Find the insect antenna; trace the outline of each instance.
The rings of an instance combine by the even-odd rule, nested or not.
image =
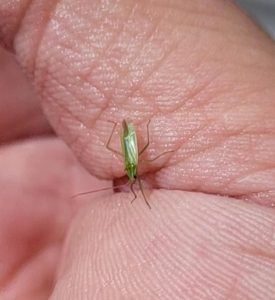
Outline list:
[[[129,184],[129,180],[128,182],[117,186],[108,187],[95,190],[85,191],[87,192],[81,192],[74,195],[70,197],[72,199],[82,196],[88,195],[89,194],[98,192],[103,191],[109,190],[117,188],[120,188],[128,185]]]

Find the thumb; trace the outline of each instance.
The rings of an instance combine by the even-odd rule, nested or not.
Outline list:
[[[0,19],[8,25],[3,27],[6,44],[12,39],[16,55],[24,68],[35,84],[48,117],[55,130],[66,140],[86,167],[95,175],[107,178],[121,177],[124,173],[120,160],[104,147],[112,129],[108,120],[119,122],[126,117],[139,125],[139,141],[145,144],[146,138],[145,124],[151,119],[150,129],[151,141],[147,154],[149,159],[163,152],[178,149],[175,153],[140,167],[140,173],[154,173],[154,185],[158,187],[171,188],[234,196],[270,205],[274,205],[275,155],[275,124],[274,85],[275,75],[274,44],[248,20],[230,1],[212,1],[210,5],[198,0],[172,3],[160,2],[154,5],[146,2],[126,1],[20,1],[12,6],[3,1],[0,5]],[[117,139],[113,139],[114,146],[119,147]]]

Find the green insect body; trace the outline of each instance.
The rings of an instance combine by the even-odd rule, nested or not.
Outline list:
[[[148,121],[147,126],[147,142],[140,152],[138,149],[138,147],[136,131],[134,125],[131,123],[127,123],[127,121],[123,119],[122,126],[123,130],[121,136],[121,143],[122,153],[110,147],[110,142],[117,124],[118,123],[114,123],[113,129],[111,134],[106,145],[107,149],[123,157],[125,170],[127,174],[129,181],[131,190],[134,196],[132,203],[137,197],[133,187],[137,180],[144,199],[148,207],[151,208],[151,207],[144,192],[141,180],[138,175],[138,167],[139,157],[146,149],[149,145],[149,128],[150,120]]]
[[[137,178],[138,155],[138,149],[136,132],[134,126],[130,122],[128,125],[124,119],[122,124],[123,128],[123,131],[121,135],[121,144],[124,161],[125,170],[129,179],[131,182],[135,182]]]

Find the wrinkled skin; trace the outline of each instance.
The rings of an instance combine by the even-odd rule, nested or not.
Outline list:
[[[275,55],[274,43],[229,1],[214,0],[132,1],[78,0],[0,1],[0,34],[2,46],[0,53],[0,168],[0,300],[65,299],[275,299]],[[125,175],[120,157],[104,148],[112,127],[108,120],[120,122],[125,118],[137,123],[140,146],[146,142],[146,122],[150,119],[151,143],[143,158],[147,160],[165,151],[176,149],[153,162],[140,162],[139,173],[151,188],[147,191],[152,209],[148,209],[138,191],[138,199],[131,205],[131,193],[107,191],[76,199],[69,198],[77,192],[110,186],[113,179]],[[111,145],[118,150],[119,144],[117,132]],[[76,157],[89,172],[83,170]]]

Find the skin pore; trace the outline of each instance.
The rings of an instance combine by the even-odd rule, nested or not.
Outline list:
[[[273,299],[275,274],[275,211],[275,51],[274,42],[231,2],[218,0],[172,1],[88,0],[1,1],[0,6],[0,135],[1,139],[0,158],[0,298],[5,300],[22,299],[166,299]],[[150,211],[139,193],[133,205],[129,193],[107,191],[74,201],[69,197],[79,192],[111,186],[113,179],[125,175],[121,158],[104,147],[113,126],[107,120],[118,122],[128,118],[136,124],[138,139],[142,145],[146,144],[146,125],[149,119],[151,142],[144,156],[148,161],[160,153],[174,149],[178,150],[151,162],[145,162],[139,166],[139,172],[152,187],[149,194]],[[112,144],[119,150],[119,139],[116,132]]]

